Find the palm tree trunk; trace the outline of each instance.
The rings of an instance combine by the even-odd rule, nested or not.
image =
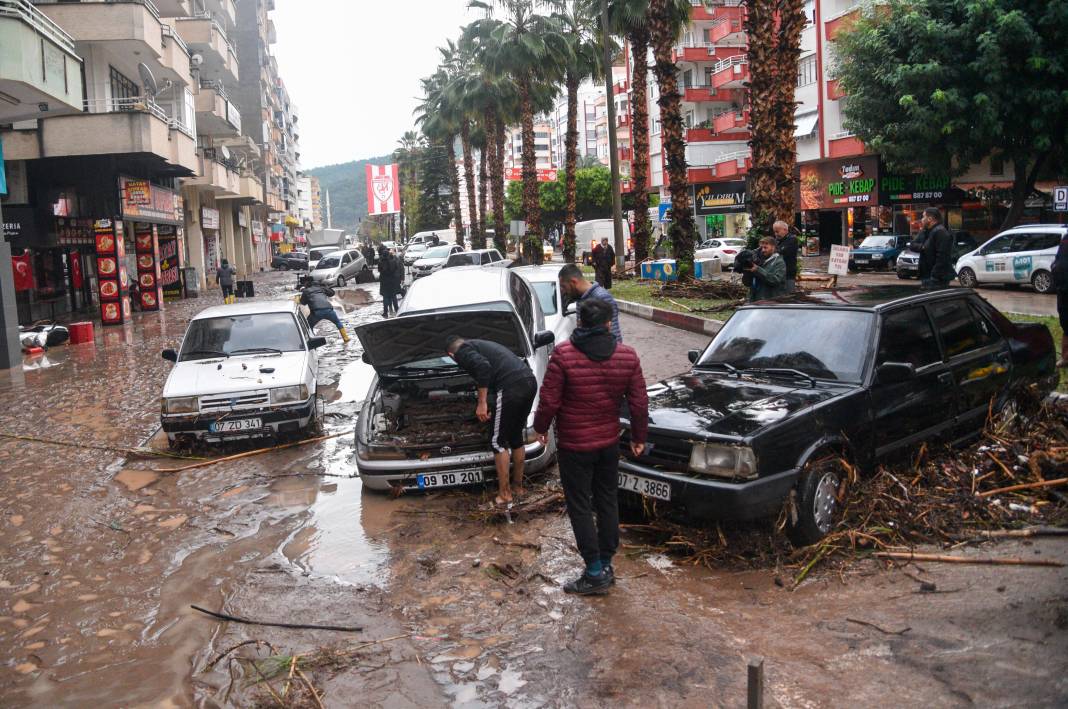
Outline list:
[[[565,210],[563,250],[564,262],[575,263],[576,238],[575,227],[577,219],[577,146],[578,140],[577,119],[579,78],[573,71],[568,71],[565,79],[567,95],[567,125],[565,139]]]
[[[447,142],[447,152],[450,165],[449,171],[451,190],[451,200],[456,238],[455,243],[464,247],[464,230],[462,220],[461,199],[459,185],[459,172],[455,155],[455,140],[456,136],[450,136]]]
[[[487,169],[487,151],[490,142],[487,138],[485,145],[480,149],[479,160],[479,180],[477,221],[474,238],[475,248],[486,249],[486,217],[488,178]],[[488,137],[488,127],[484,127],[487,131]]]
[[[672,209],[672,222],[669,233],[678,267],[680,278],[692,277],[695,233],[694,218],[690,201],[681,109],[681,97],[678,90],[677,67],[673,61],[672,50],[676,38],[672,24],[667,0],[650,0],[649,11],[650,40],[653,46],[655,59],[654,70],[660,90],[659,103],[662,127],[662,137]]]
[[[631,80],[632,136],[632,198],[635,215],[634,243],[635,263],[639,263],[648,258],[652,227],[648,214],[648,198],[647,187],[649,167],[649,140],[647,84],[648,70],[647,61],[649,37],[648,28],[642,27],[630,33],[628,38],[631,46],[633,65]]]
[[[498,115],[495,120],[494,133],[492,137],[494,148],[491,165],[491,189],[493,204],[494,226],[494,245],[502,255],[507,258],[508,250],[508,235],[505,222],[504,191],[504,150],[506,126],[503,117]]]
[[[470,139],[470,122],[465,118],[461,125],[461,140],[464,168],[465,185],[470,226],[470,241],[475,244],[478,238],[477,207],[475,189],[475,179],[472,149]]]
[[[533,128],[534,111],[529,77],[518,81],[522,142],[522,170],[524,215],[526,220],[526,234],[523,240],[522,257],[527,264],[540,264],[542,260],[540,215],[539,184],[537,180],[534,127]]]

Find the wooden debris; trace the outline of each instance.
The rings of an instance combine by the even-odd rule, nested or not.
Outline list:
[[[1064,485],[1068,484],[1068,477],[1058,479],[1031,483],[1021,484],[1000,488],[979,493],[979,497],[987,497],[999,494],[1024,490],[1031,490]]]
[[[1020,566],[1065,567],[1064,563],[1051,560],[986,557],[969,557],[911,552],[901,552],[886,551],[874,553],[876,557],[899,560],[967,564],[990,565],[1016,565]]]
[[[360,632],[364,629],[360,626],[342,626],[310,624],[287,623],[267,621],[259,621],[209,610],[196,605],[189,605],[192,609],[221,620],[243,624],[297,629],[325,630],[343,632]]]

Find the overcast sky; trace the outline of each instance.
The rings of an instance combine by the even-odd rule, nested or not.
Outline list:
[[[458,35],[459,28],[482,14],[467,10],[467,0],[278,0],[272,16],[279,41],[272,47],[290,95],[299,110],[301,167],[309,168],[386,154],[395,148],[402,133],[414,125],[413,111],[419,102],[420,79],[432,73],[438,63],[437,47]]]

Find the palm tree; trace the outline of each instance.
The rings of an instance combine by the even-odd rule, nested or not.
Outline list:
[[[539,97],[544,97],[545,86],[554,83],[556,71],[566,53],[566,41],[556,21],[535,11],[536,7],[547,4],[536,0],[493,0],[492,4],[478,0],[470,0],[469,7],[487,11],[487,17],[473,22],[468,27],[469,37],[480,46],[484,67],[493,77],[509,77],[517,90],[522,134],[522,166],[524,215],[526,219],[526,236],[523,242],[522,257],[530,263],[540,263],[542,259],[540,211],[534,140],[534,118]],[[503,11],[504,19],[490,17],[494,5]]]
[[[634,212],[634,244],[635,262],[639,263],[648,257],[652,228],[648,213],[649,136],[648,113],[648,50],[650,40],[648,22],[649,0],[609,0],[609,23],[612,31],[626,38],[630,47],[632,68],[630,80],[631,96],[631,143],[632,157],[630,207]]]
[[[659,100],[663,147],[667,163],[666,168],[672,207],[672,224],[669,231],[681,277],[691,277],[693,273],[695,230],[694,217],[690,202],[680,94],[678,88],[678,69],[673,60],[673,48],[679,36],[688,23],[692,6],[690,0],[649,0],[648,19],[649,35],[655,57],[654,70],[659,88]]]

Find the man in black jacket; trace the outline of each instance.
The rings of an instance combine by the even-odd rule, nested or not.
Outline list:
[[[481,422],[493,421],[491,444],[493,448],[499,491],[496,501],[497,505],[511,504],[513,488],[517,496],[524,495],[525,435],[526,424],[537,392],[537,382],[528,364],[505,347],[492,341],[476,339],[465,340],[457,335],[451,335],[446,340],[446,351],[474,380],[479,394],[475,414]],[[495,402],[492,417],[488,406],[491,399]]]
[[[397,297],[401,292],[401,286],[403,279],[403,264],[400,259],[394,256],[387,247],[381,245],[379,253],[379,273],[380,291],[383,301],[383,317],[389,317],[390,312],[396,313],[398,307],[397,302]]]
[[[773,224],[773,230],[777,243],[777,251],[785,263],[786,267],[786,275],[784,285],[785,293],[793,293],[796,289],[796,283],[799,242],[795,235],[791,233],[789,225],[784,221],[779,220]]]
[[[317,323],[323,320],[327,320],[335,324],[344,342],[348,343],[350,338],[334,309],[330,299],[335,293],[333,289],[327,285],[321,284],[314,284],[303,288],[300,298],[300,303],[308,307],[311,313],[308,319],[309,327],[313,329]]]
[[[1062,235],[1054,261],[1051,268],[1054,284],[1057,294],[1056,304],[1059,320],[1062,330],[1062,343],[1061,356],[1057,363],[1058,368],[1068,368],[1068,231]]]
[[[953,237],[942,223],[941,211],[934,207],[924,209],[922,220],[923,230],[916,240],[909,245],[910,250],[920,252],[919,274],[922,289],[945,289],[956,276],[952,261]]]

